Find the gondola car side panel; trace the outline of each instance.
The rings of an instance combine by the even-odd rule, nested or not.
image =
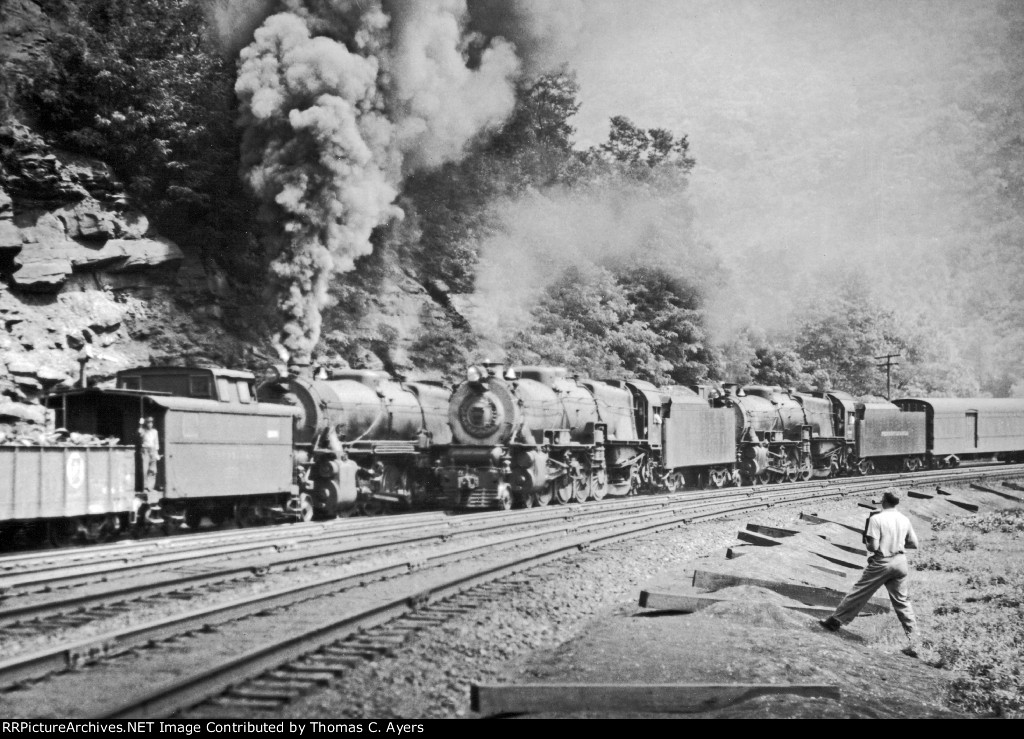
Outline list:
[[[121,446],[36,446],[4,445],[0,448],[0,522],[77,517],[130,511],[134,496],[134,448]]]

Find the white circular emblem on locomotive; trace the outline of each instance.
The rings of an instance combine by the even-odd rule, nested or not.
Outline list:
[[[460,408],[459,418],[463,429],[471,435],[478,438],[484,438],[494,433],[504,421],[504,414],[503,410],[492,392],[488,391],[483,393],[466,398]]]
[[[85,464],[84,459],[81,453],[76,451],[69,454],[66,463],[66,479],[70,488],[80,488],[84,482],[85,476]]]

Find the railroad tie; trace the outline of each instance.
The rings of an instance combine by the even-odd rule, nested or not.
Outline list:
[[[214,698],[207,702],[209,705],[220,708],[233,709],[277,711],[286,701],[281,700],[269,700],[237,697],[225,695]]]
[[[308,682],[312,684],[328,684],[337,676],[344,673],[345,669],[337,666],[307,663],[285,665],[284,667],[272,674],[281,675],[282,679],[289,675],[291,679]]]

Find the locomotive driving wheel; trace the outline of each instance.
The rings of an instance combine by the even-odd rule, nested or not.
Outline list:
[[[302,494],[299,499],[298,518],[298,522],[311,522],[315,516],[315,511],[312,499],[309,494]]]
[[[571,483],[573,498],[575,502],[582,503],[586,501],[588,497],[588,478],[582,465],[578,459],[571,459],[568,471]]]
[[[553,494],[556,502],[563,505],[572,502],[574,498],[574,485],[570,472],[566,471],[550,483],[553,489]]]
[[[499,483],[497,490],[497,506],[499,510],[506,511],[511,510],[513,501],[510,487],[508,483]]]
[[[539,507],[549,506],[553,498],[553,488],[554,482],[552,481],[545,484],[541,491],[532,494],[532,500],[533,504]]]
[[[607,494],[608,485],[607,474],[603,468],[591,472],[590,477],[590,498],[596,501],[602,500]]]

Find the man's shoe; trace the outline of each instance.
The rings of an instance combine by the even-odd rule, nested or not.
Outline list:
[[[835,632],[838,631],[842,624],[837,620],[832,617],[830,617],[824,620],[820,620],[819,623],[822,627],[831,632]]]
[[[913,646],[908,646],[902,650],[901,649],[902,653],[910,657],[915,658],[919,656],[917,649]]]

